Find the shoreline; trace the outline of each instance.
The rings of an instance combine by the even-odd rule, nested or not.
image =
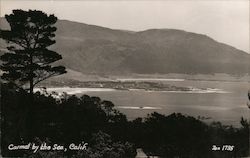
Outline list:
[[[138,92],[159,93],[186,93],[209,94],[214,93],[218,94],[222,94],[233,93],[231,92],[225,91],[221,89],[211,88],[202,89],[196,88],[190,88],[187,90],[169,90],[151,89],[132,89],[134,88],[128,89],[123,89],[117,88],[119,89],[113,88],[96,88],[92,87],[90,88],[72,87],[48,87],[50,88],[46,88],[45,87],[46,91],[50,93],[53,92],[63,93],[64,92],[70,95],[78,94],[82,93],[91,92],[114,92],[125,91],[134,92]],[[41,88],[35,88],[34,91],[42,91],[44,88],[40,87]]]

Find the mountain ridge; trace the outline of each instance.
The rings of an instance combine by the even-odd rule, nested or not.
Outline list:
[[[59,20],[56,24],[57,29],[56,34],[56,44],[50,48],[63,55],[63,60],[59,61],[58,64],[64,64],[67,68],[86,74],[128,74],[132,73],[137,74],[152,74],[157,73],[161,74],[174,73],[199,74],[227,73],[230,74],[244,74],[249,73],[249,67],[250,55],[243,51],[223,43],[218,42],[210,37],[206,35],[174,29],[150,29],[142,31],[133,31],[112,29],[104,27],[65,20]],[[0,25],[1,28],[7,29],[8,25],[5,19],[1,18]]]

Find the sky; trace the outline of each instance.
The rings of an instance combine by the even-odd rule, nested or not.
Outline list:
[[[249,21],[249,0],[169,0],[91,0],[41,0],[0,0],[0,16],[4,16],[6,14],[10,14],[13,9],[25,9],[23,10],[34,9],[41,10],[47,13],[56,15],[60,19],[64,19],[95,25],[116,29],[136,31],[158,28],[170,28],[183,30],[207,35],[219,42],[225,43],[247,52],[250,53],[249,48],[249,28],[250,30]]]

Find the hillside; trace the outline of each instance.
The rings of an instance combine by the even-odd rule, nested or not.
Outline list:
[[[202,74],[224,73],[233,74],[244,74],[249,72],[250,55],[242,51],[228,45],[220,43],[205,35],[197,34],[180,30],[168,29],[154,29],[138,32],[117,30],[91,25],[63,20],[59,20],[56,25],[58,29],[56,33],[56,39],[57,43],[51,48],[61,54],[62,54],[63,58],[59,63],[64,65],[71,70],[88,74],[128,74],[132,73],[141,74],[151,74],[160,73],[158,74],[175,73]],[[6,21],[2,18],[0,22],[1,28],[8,28]],[[1,45],[1,49],[5,48],[3,42]]]

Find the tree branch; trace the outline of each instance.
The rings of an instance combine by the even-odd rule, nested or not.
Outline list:
[[[47,76],[42,78],[37,81],[35,81],[34,85],[33,83],[34,86],[41,82],[42,81],[47,79],[54,76],[52,75],[55,75],[56,77],[57,72],[53,72],[55,73],[50,74]]]

